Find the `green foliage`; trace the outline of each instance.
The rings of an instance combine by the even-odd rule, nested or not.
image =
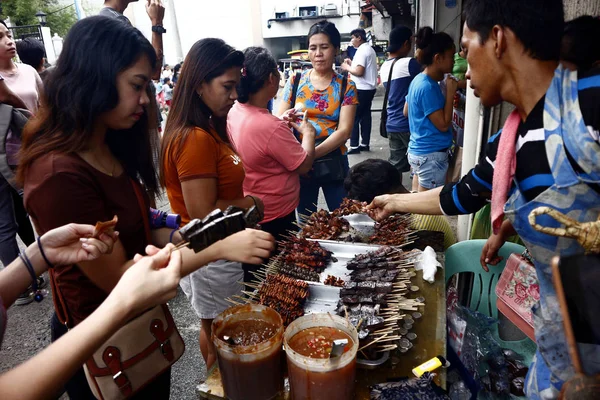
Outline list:
[[[75,7],[68,4],[61,3],[57,0],[2,0],[2,18],[10,17],[12,23],[17,26],[28,25],[36,25],[39,23],[35,14],[40,10],[47,14],[47,25],[52,32],[64,37],[70,28],[76,21]]]

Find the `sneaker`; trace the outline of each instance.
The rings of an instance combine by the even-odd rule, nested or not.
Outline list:
[[[359,154],[361,150],[361,148],[359,147],[350,147],[349,152],[348,150],[347,154]]]
[[[359,147],[359,150],[362,151],[370,151],[370,146],[368,145],[362,145],[362,143]]]
[[[37,280],[38,285],[38,289],[43,289],[47,287],[49,282],[42,277],[38,277]]]
[[[18,305],[26,305],[34,301],[34,296],[32,291],[28,289],[27,291],[22,294],[16,299],[15,304]]]

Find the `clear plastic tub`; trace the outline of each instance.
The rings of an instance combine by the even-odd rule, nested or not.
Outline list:
[[[344,400],[353,398],[355,382],[356,358],[359,340],[357,330],[344,318],[327,313],[307,315],[296,320],[289,325],[284,334],[284,344],[286,352],[291,398],[295,400]],[[289,343],[296,334],[306,329],[315,327],[329,327],[336,328],[346,333],[352,339],[351,348],[339,357],[320,359],[303,356],[290,348]]]
[[[214,319],[212,325],[212,340],[217,350],[218,363],[225,395],[228,399],[237,400],[265,400],[273,398],[283,391],[284,383],[282,356],[283,322],[279,314],[271,308],[255,304],[249,304],[229,308]],[[228,325],[236,322],[251,319],[263,320],[276,326],[276,334],[269,339],[255,345],[246,346],[232,345],[220,339],[221,334]]]

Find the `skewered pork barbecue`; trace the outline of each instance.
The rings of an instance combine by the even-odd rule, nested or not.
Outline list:
[[[332,240],[338,238],[342,233],[350,231],[350,226],[348,221],[342,218],[337,217],[325,210],[322,209],[313,213],[307,220],[300,233],[301,237],[306,238],[328,240]]]
[[[330,261],[337,261],[332,258],[332,253],[322,248],[318,242],[314,241],[310,241],[303,238],[292,237],[281,245],[282,252],[279,258],[279,272],[295,278],[311,281],[320,281],[319,273],[328,265]]]
[[[340,278],[332,275],[328,275],[324,282],[325,285],[328,285],[338,287],[343,287],[345,282]]]
[[[260,304],[270,307],[277,311],[281,316],[286,326],[294,320],[304,315],[304,304],[309,294],[308,283],[278,274],[269,274],[266,279],[261,285],[258,292]]]
[[[408,213],[403,215],[393,215],[380,222],[375,224],[375,234],[369,238],[369,243],[392,246],[402,245],[408,241],[407,236],[414,231],[410,230],[411,217]]]
[[[367,203],[354,200],[347,198],[343,198],[342,202],[338,208],[332,212],[332,215],[339,217],[354,214],[369,214],[369,210],[366,209]]]

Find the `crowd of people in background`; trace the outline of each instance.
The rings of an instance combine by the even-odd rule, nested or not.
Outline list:
[[[486,265],[511,232],[533,241],[533,254],[543,268],[548,265],[538,248],[561,251],[522,228],[521,207],[554,188],[553,165],[544,157],[534,166],[532,152],[545,155],[544,139],[531,139],[531,131],[543,129],[544,96],[556,96],[549,84],[568,85],[568,68],[579,71],[579,79],[589,79],[588,86],[571,92],[580,102],[584,125],[578,134],[591,136],[590,145],[596,150],[600,128],[598,47],[590,38],[598,37],[599,18],[583,17],[567,24],[562,38],[563,19],[562,2],[524,11],[517,0],[502,1],[516,14],[529,13],[552,26],[537,33],[509,17],[495,14],[497,0],[470,1],[465,9],[465,31],[459,48],[448,34],[424,26],[415,33],[403,25],[390,31],[387,60],[377,69],[377,56],[363,28],[351,31],[352,59],[338,60],[342,38],[334,23],[324,20],[313,24],[307,34],[308,55],[312,68],[294,70],[285,78],[272,54],[263,47],[236,50],[220,39],[202,39],[194,44],[183,61],[172,67],[164,64],[162,46],[164,8],[155,0],[148,0],[147,8],[153,27],[150,42],[122,14],[128,2],[107,0],[100,15],[79,21],[70,30],[56,65],[47,70],[42,45],[32,40],[15,41],[5,23],[0,24],[0,101],[17,109],[25,109],[24,118],[30,118],[19,139],[6,132],[6,153],[9,164],[16,169],[15,184],[0,176],[0,260],[7,268],[0,273],[0,315],[12,304],[26,304],[34,300],[27,267],[37,276],[50,268],[56,309],[51,322],[52,344],[47,350],[0,378],[0,397],[11,398],[12,381],[25,381],[39,360],[63,357],[60,369],[41,371],[43,385],[26,385],[31,396],[52,394],[64,387],[71,399],[94,399],[81,365],[101,343],[134,314],[173,297],[179,283],[201,322],[199,345],[208,368],[217,360],[210,336],[212,320],[230,305],[225,299],[243,293],[240,282],[252,280],[256,267],[277,253],[276,242],[297,229],[297,222],[316,210],[320,190],[330,211],[339,207],[344,196],[368,203],[378,220],[395,212],[414,212],[413,228],[445,232],[445,248],[457,241],[444,215],[476,212],[488,203],[498,170],[509,161],[500,161],[500,134],[490,138],[485,159],[462,177],[460,171],[463,128],[453,124],[453,115],[464,111],[464,97],[468,77],[486,107],[505,100],[517,105],[518,121],[515,181],[511,219],[503,220],[486,247]],[[166,191],[172,212],[181,215],[182,225],[229,205],[263,212],[262,230],[246,229],[195,253],[188,248],[172,251],[181,238],[177,229],[148,229],[145,222],[162,189]],[[559,321],[554,304],[543,301],[545,319],[536,330],[541,339],[551,341],[565,357],[559,364],[547,363],[541,348],[527,384],[528,395],[555,397],[559,383],[571,377],[560,338],[548,338],[548,315]],[[371,159],[350,167],[348,156],[370,150],[373,100],[379,75],[387,96],[385,125],[390,147],[389,161]],[[136,398],[169,398],[170,372],[169,368],[137,394]],[[118,214],[118,233],[91,238],[94,222],[110,220]],[[575,172],[591,175],[583,151],[568,153]],[[597,192],[587,191],[588,198],[575,201],[578,206],[598,210]],[[541,271],[543,293],[551,299],[555,294]],[[403,186],[402,174],[411,171],[411,188]],[[16,238],[18,234],[28,248],[20,253]],[[279,109],[273,110],[273,100],[281,91]],[[492,200],[491,217],[498,217],[496,203]],[[39,288],[48,284],[41,278],[32,285]],[[0,317],[0,343],[5,325]],[[517,69],[523,76],[506,75]],[[557,66],[560,57],[566,68]]]

